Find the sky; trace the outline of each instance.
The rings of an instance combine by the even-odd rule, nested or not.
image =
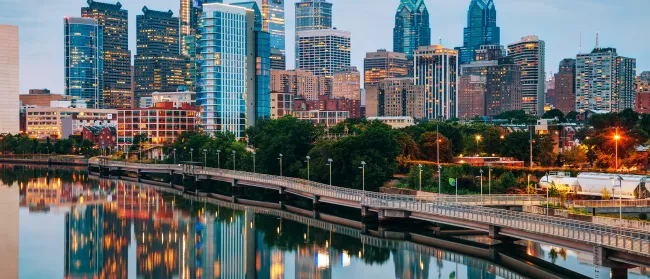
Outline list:
[[[596,45],[596,33],[600,33],[600,47],[616,47],[620,55],[637,59],[637,73],[650,70],[650,38],[648,34],[650,27],[650,0],[494,0],[497,10],[497,23],[501,29],[501,43],[505,45],[515,42],[528,35],[536,35],[546,42],[546,72],[557,72],[558,63],[565,58],[575,58],[580,46],[580,31],[582,31],[582,52],[589,52]],[[20,91],[26,94],[30,88],[48,88],[54,93],[62,93],[64,84],[63,16],[80,16],[80,8],[87,5],[85,0],[0,0],[0,24],[18,25],[20,29]],[[333,20],[335,28],[352,32],[352,64],[362,71],[364,54],[382,48],[392,50],[392,36],[395,12],[400,0],[330,0],[333,4]],[[425,0],[430,14],[432,44],[442,41],[443,46],[450,48],[462,45],[463,29],[466,25],[467,10],[470,0]],[[181,0],[121,0],[123,7],[129,11],[129,40],[130,48],[135,56],[135,16],[140,14],[143,6],[156,10],[172,10],[177,17]],[[294,4],[297,0],[286,0],[286,35],[288,69],[294,67]],[[101,0],[112,4],[117,0]],[[226,4],[238,1],[225,0]]]

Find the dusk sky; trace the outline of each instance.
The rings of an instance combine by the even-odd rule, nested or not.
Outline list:
[[[560,59],[574,57],[579,49],[579,34],[582,29],[582,52],[589,52],[595,45],[596,32],[600,32],[600,47],[617,47],[619,55],[637,59],[637,73],[650,69],[650,40],[647,35],[650,28],[650,1],[646,0],[494,0],[498,12],[497,21],[501,29],[501,43],[505,45],[514,42],[527,35],[537,35],[546,42],[546,72],[556,72]],[[87,5],[85,0],[0,0],[0,24],[11,24],[20,26],[20,91],[26,94],[29,88],[49,88],[54,93],[63,93],[64,74],[63,69],[63,16],[80,16],[80,8]],[[365,53],[382,48],[392,50],[392,30],[394,26],[394,15],[400,0],[330,0],[334,5],[334,27],[352,32],[352,63],[362,71]],[[430,14],[433,44],[437,44],[442,38],[442,44],[449,48],[462,45],[463,28],[466,24],[467,9],[470,0],[425,0]],[[179,0],[122,0],[123,7],[129,11],[130,48],[135,55],[135,19],[145,5],[154,10],[171,10],[178,16]],[[294,48],[294,0],[286,0],[286,19],[288,67],[293,68]],[[103,0],[112,4],[115,0]]]

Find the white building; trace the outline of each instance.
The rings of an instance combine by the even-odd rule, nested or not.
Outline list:
[[[196,105],[195,92],[186,91],[184,92],[153,92],[151,98],[152,104],[163,102],[172,102],[176,108],[180,108],[184,104]]]
[[[545,98],[544,94],[545,90],[545,42],[541,40],[536,36],[522,37],[521,41],[508,45],[508,57],[513,57],[514,63],[521,66],[521,82],[522,108],[528,113],[534,115],[542,115],[544,110]]]
[[[348,118],[349,118],[350,111],[323,111],[314,110],[310,111],[293,111],[293,116],[298,119],[311,121],[315,125],[321,125],[326,127],[330,126],[334,126]]]
[[[414,76],[416,85],[425,85],[425,119],[450,119],[458,116],[458,76],[459,72],[458,55],[458,51],[451,49],[447,49],[440,45],[419,47],[414,53]]]
[[[332,79],[335,71],[351,65],[351,32],[334,29],[321,29],[318,30],[297,31],[296,68],[312,72],[315,76],[325,76],[327,80],[324,94],[329,95],[332,91]]]
[[[398,129],[407,127],[415,125],[415,122],[413,117],[407,116],[404,116],[400,117],[368,117],[367,119],[370,121],[378,120],[379,121],[390,126],[394,129]]]
[[[0,133],[5,133],[18,134],[20,129],[19,126],[19,108],[20,104],[19,95],[19,28],[15,26],[0,24],[0,120]]]
[[[81,134],[84,126],[102,126],[117,127],[117,110],[111,109],[96,109],[74,108],[40,107],[26,109],[26,125],[27,133],[30,137],[42,139],[47,138],[63,139],[67,138],[71,135]]]

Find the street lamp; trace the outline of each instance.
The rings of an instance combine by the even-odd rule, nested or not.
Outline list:
[[[236,151],[234,150],[232,151],[233,159],[233,171],[237,170],[236,169]]]
[[[208,151],[207,149],[203,149],[204,157],[204,167],[207,167],[207,151]]]
[[[176,163],[176,151],[177,151],[175,147],[173,150],[174,162],[175,165]]]
[[[491,164],[488,164],[489,171],[488,184],[488,195],[490,198],[491,194],[491,173],[492,171]]]
[[[191,160],[189,161],[193,162],[193,150],[195,149],[191,148],[190,147],[191,154],[190,152],[191,158]]]
[[[477,144],[477,153],[480,153],[479,142],[480,142],[482,138],[481,135],[476,135],[475,137]]]
[[[622,183],[623,179],[622,176],[618,175],[617,174],[617,178],[619,181],[619,221],[620,219],[619,224],[620,225],[622,226],[622,194],[623,196]]]
[[[253,171],[255,174],[256,170],[256,152],[254,151],[252,152],[253,158]]]
[[[363,166],[359,167],[362,169],[362,189],[363,195],[365,198],[365,167],[366,163],[365,161],[361,161],[361,165]]]
[[[618,132],[618,128],[617,127],[616,133],[614,137],[615,141],[615,169],[618,170],[618,143],[621,138],[621,137]]]
[[[279,159],[280,165],[280,176],[283,176],[282,167],[282,163],[283,155],[281,152],[279,155],[278,161]]]
[[[480,193],[481,201],[481,205],[484,205],[483,200],[483,171],[484,170],[480,169]]]
[[[330,158],[328,158],[328,162],[327,166],[329,166],[329,184],[331,187],[332,183],[332,166],[333,160]]]
[[[220,156],[221,150],[219,149],[217,150],[218,160],[218,169],[220,169]]]
[[[550,189],[549,187],[550,185],[549,181],[550,177],[548,171],[546,174],[546,179],[547,187],[546,191],[547,197],[547,216],[550,215],[550,210],[549,206],[550,202],[550,193],[549,195]],[[539,184],[541,185],[541,183]],[[539,187],[541,188],[541,186]]]
[[[439,185],[439,189],[438,193],[440,196],[441,192],[441,174],[442,166],[440,165],[438,165],[438,171]]]
[[[422,191],[422,164],[420,164],[418,165],[419,169],[419,191]]]
[[[309,182],[310,179],[310,158],[311,160],[310,156],[306,156],[306,161],[305,161],[307,164],[307,178]]]

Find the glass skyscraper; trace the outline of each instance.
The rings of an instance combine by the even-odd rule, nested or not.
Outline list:
[[[88,7],[81,8],[81,15],[85,18],[91,18],[97,20],[98,25],[102,27],[103,33],[103,105],[107,108],[128,108],[132,107],[133,96],[131,78],[131,53],[128,49],[128,11],[123,9],[121,3],[111,4],[88,0]]]
[[[464,30],[464,40],[463,47],[460,48],[460,64],[466,64],[476,60],[475,53],[482,45],[500,45],[500,29],[496,23],[496,9],[493,0],[472,0],[468,9],[467,26]]]
[[[431,43],[431,30],[429,24],[429,13],[423,0],[401,0],[395,16],[395,23],[393,41],[393,51],[406,54],[409,57],[413,57],[413,53],[419,46],[429,46]]]
[[[75,100],[79,100],[85,102],[88,108],[103,108],[103,78],[102,74],[103,70],[103,37],[102,27],[98,25],[96,20],[88,18],[68,17],[64,17],[64,24],[65,80],[65,95],[70,96]]]
[[[296,3],[295,10],[296,14],[295,27],[297,32],[308,30],[327,29],[332,28],[332,3],[330,3],[325,0],[303,0]]]
[[[256,0],[261,13],[262,20],[262,30],[270,33],[270,47],[280,50],[284,54],[286,49],[285,36],[285,6],[284,0]]]

